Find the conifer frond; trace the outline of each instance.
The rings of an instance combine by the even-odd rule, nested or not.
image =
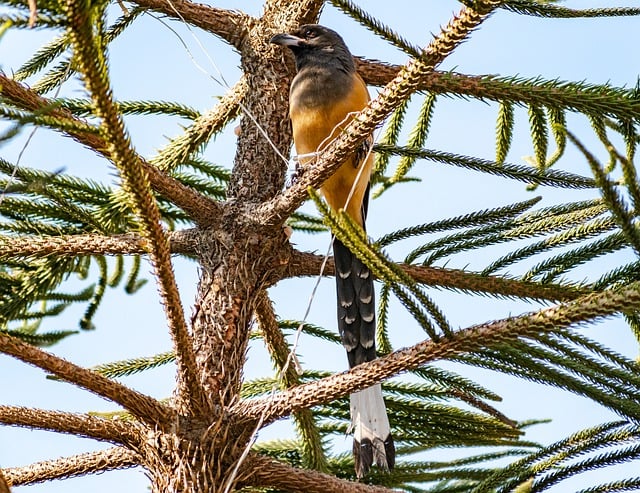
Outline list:
[[[584,489],[579,490],[575,493],[609,493],[629,491],[638,491],[640,488],[640,477],[624,479],[601,484]]]
[[[637,426],[624,422],[613,422],[580,431],[565,439],[550,445],[495,472],[471,491],[475,493],[494,492],[506,493],[524,482],[530,482],[530,487],[527,491],[543,491],[554,484],[580,473],[612,465],[637,456],[640,452],[640,445],[638,441],[640,431]]]
[[[596,184],[593,179],[558,170],[550,169],[542,173],[529,167],[510,164],[501,164],[483,159],[426,149],[414,149],[403,147],[376,145],[374,151],[381,154],[402,155],[409,155],[419,159],[425,159],[444,164],[461,167],[527,183],[573,189],[595,188]]]
[[[511,103],[521,106],[533,105],[562,109],[587,115],[598,115],[602,117],[611,117],[625,121],[636,121],[640,115],[640,107],[635,90],[622,87],[616,87],[609,84],[591,84],[581,81],[565,81],[558,79],[551,80],[540,77],[525,78],[520,76],[507,76],[487,75],[471,77],[453,73],[439,72],[438,77],[438,84],[428,88],[433,92],[466,98],[472,97],[483,101],[488,100]]]
[[[392,148],[396,146],[404,123],[404,119],[411,99],[407,99],[395,109],[389,118],[386,124],[384,133],[379,140],[378,146],[374,146],[374,150],[381,148]],[[376,152],[374,166],[371,179],[372,184],[379,183],[386,172],[390,159],[393,154],[389,152]],[[375,192],[371,198],[375,198],[378,196]]]
[[[67,337],[73,335],[78,334],[78,331],[57,331],[35,332],[30,330],[16,329],[14,330],[8,329],[6,330],[0,330],[0,332],[13,336],[29,344],[39,347],[48,347],[57,343]]]
[[[593,228],[596,232],[584,227],[584,222],[603,214],[604,208],[599,204],[589,208],[590,202],[580,202],[572,205],[575,211],[571,211],[567,204],[561,209],[548,208],[528,213],[524,213],[513,219],[508,219],[500,223],[491,223],[442,237],[423,244],[411,251],[404,260],[409,263],[415,262],[419,257],[428,254],[422,262],[423,265],[430,265],[439,259],[448,257],[454,254],[516,240],[541,236],[564,230],[570,230],[565,235],[561,234],[554,237],[556,241],[568,242],[576,235],[581,234],[587,236],[597,234],[599,230],[606,231],[607,226],[613,227],[607,220],[595,221]],[[498,259],[498,263],[509,262],[512,257]],[[523,253],[522,249],[514,255],[525,255],[528,251],[526,246]],[[532,248],[536,250],[535,244]]]
[[[200,113],[196,110],[180,103],[161,101],[144,100],[142,101],[117,101],[118,110],[123,114],[140,115],[151,115],[155,114],[162,115],[173,115],[193,120],[199,117]],[[54,101],[62,107],[69,110],[76,116],[84,117],[92,115],[92,104],[90,100],[84,99],[59,98]]]
[[[631,370],[635,365],[629,359],[626,369],[605,360],[583,346],[577,347],[571,343],[562,341],[562,337],[543,336],[531,341],[519,340],[508,344],[504,344],[472,354],[457,356],[455,360],[521,377],[533,381],[561,388],[589,398],[625,417],[636,420],[640,414],[640,407],[633,396],[640,390],[640,378],[637,378],[638,370]]]
[[[548,237],[541,241],[513,251],[510,253],[501,257],[493,262],[482,271],[482,274],[488,275],[494,273],[498,270],[512,264],[529,258],[535,255],[548,252],[553,248],[566,246],[575,242],[580,242],[594,237],[610,231],[616,227],[615,223],[612,219],[608,217],[591,220],[585,216],[585,222]]]
[[[419,113],[417,117],[417,122],[409,134],[406,148],[413,149],[422,148],[427,138],[434,109],[436,98],[436,94],[427,94],[425,97]],[[374,197],[379,197],[385,190],[398,183],[404,180],[418,158],[415,154],[404,154],[400,159],[393,176],[381,182],[381,186],[376,192]]]
[[[333,5],[366,27],[377,35],[388,41],[393,45],[415,58],[420,58],[422,55],[422,49],[411,44],[407,41],[399,34],[377,19],[372,16],[349,0],[330,0]]]
[[[334,331],[323,328],[308,322],[303,322],[295,320],[280,320],[279,325],[281,329],[286,330],[297,331],[301,326],[303,333],[319,338],[323,340],[335,343],[341,343],[340,337]]]
[[[640,233],[636,227],[632,211],[630,211],[623,198],[619,193],[615,184],[609,177],[607,173],[598,161],[582,144],[571,132],[567,132],[567,136],[578,149],[583,153],[589,164],[600,189],[604,199],[629,243],[634,249],[637,255],[640,255]]]
[[[526,272],[522,277],[523,280],[531,280],[536,279],[544,283],[552,282],[561,275],[578,266],[604,255],[623,249],[627,246],[623,233],[615,232],[611,234],[580,247],[571,250],[567,252],[556,255],[540,262]]]
[[[548,119],[552,134],[556,145],[556,149],[548,159],[545,165],[545,170],[556,164],[563,155],[566,148],[566,122],[565,113],[562,109],[551,107],[547,107],[547,113]]]
[[[187,185],[207,196],[216,199],[224,199],[226,195],[226,186],[211,182],[211,180],[206,177],[196,175],[182,171],[174,171],[172,176]]]
[[[0,105],[0,116],[8,120],[14,121],[18,124],[23,125],[31,124],[50,128],[58,131],[97,134],[100,130],[84,122],[74,121],[64,118],[59,118],[47,114],[50,109],[55,109],[53,105],[49,108],[45,108],[35,112],[30,112],[14,109],[4,105]]]
[[[30,28],[34,27],[32,19],[29,15],[10,13],[0,15],[0,24],[10,23],[11,27],[21,29]],[[35,19],[35,27],[40,28],[51,28],[60,27],[65,25],[65,20],[60,16],[54,15],[54,16],[43,13],[39,13]]]
[[[92,368],[93,370],[102,375],[111,378],[117,378],[131,375],[164,365],[175,362],[175,356],[173,352],[166,352],[148,357],[142,357],[123,360],[99,365]]]
[[[38,51],[15,72],[13,76],[15,80],[22,81],[41,70],[58,57],[68,48],[69,44],[68,38],[66,34],[62,34],[51,41],[38,50]]]
[[[227,184],[231,176],[231,173],[229,169],[206,160],[198,156],[194,156],[193,158],[186,161],[179,166],[176,167],[176,171],[189,170],[195,171],[220,184]]]
[[[595,290],[601,290],[614,287],[621,284],[633,281],[640,276],[640,262],[636,261],[619,266],[603,275],[591,284],[592,288]]]
[[[624,7],[580,9],[574,9],[537,1],[533,0],[507,0],[500,7],[516,13],[549,18],[582,18],[605,17],[628,16],[635,16],[640,15],[640,8]]]
[[[309,192],[327,222],[338,238],[368,266],[375,275],[388,281],[397,297],[432,339],[437,340],[439,335],[434,324],[446,335],[451,333],[451,327],[440,309],[426,293],[422,287],[382,253],[368,242],[363,230],[351,220],[347,214],[342,211],[337,215],[323,203],[316,192],[310,188]]]
[[[376,332],[376,346],[378,354],[387,354],[393,350],[389,337],[388,323],[389,307],[391,288],[388,283],[383,283],[380,292],[377,303]]]
[[[426,234],[488,224],[499,223],[518,215],[532,207],[541,200],[539,196],[529,200],[503,207],[474,212],[467,214],[451,218],[402,229],[385,235],[376,241],[377,245],[382,247],[398,241]]]
[[[286,224],[295,230],[310,233],[325,232],[327,229],[321,218],[304,213],[296,212],[290,216]]]
[[[500,165],[504,164],[512,142],[513,134],[513,129],[515,121],[514,116],[514,108],[512,103],[504,101],[500,101],[496,127],[496,163]]]
[[[534,149],[535,163],[537,168],[541,171],[545,170],[547,160],[548,138],[546,117],[543,108],[536,105],[530,105],[528,106],[530,130]]]
[[[67,34],[65,33],[41,48],[26,62],[18,70],[16,80],[23,80],[42,71],[52,62],[60,57],[70,47],[70,41]],[[71,59],[68,58],[59,62],[36,82],[32,85],[32,89],[39,94],[44,94],[54,89],[74,75],[76,69],[72,66]],[[136,5],[113,23],[104,33],[104,39],[107,44],[111,42],[125,30],[145,9]],[[40,2],[37,7],[40,11]]]

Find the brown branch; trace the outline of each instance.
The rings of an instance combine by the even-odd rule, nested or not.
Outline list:
[[[479,274],[462,270],[406,264],[398,264],[407,274],[420,283],[432,286],[461,291],[474,292],[493,295],[537,300],[560,301],[569,301],[589,293],[589,289],[552,284],[541,284],[496,276]],[[325,256],[293,250],[287,274],[288,277],[317,276]],[[330,276],[335,274],[333,259],[329,258],[322,275]]]
[[[134,467],[140,464],[140,459],[136,453],[124,447],[114,447],[106,450],[82,454],[46,461],[38,462],[22,467],[8,468],[4,470],[5,477],[11,486],[22,486],[57,479],[64,479],[98,473],[106,471]]]
[[[461,353],[467,353],[523,337],[533,337],[540,333],[556,331],[575,324],[609,316],[624,311],[638,309],[640,305],[640,281],[616,291],[607,291],[587,295],[565,304],[558,305],[529,314],[475,326],[457,332],[437,342],[427,340],[370,362],[359,365],[351,370],[263,398],[244,400],[237,405],[235,412],[248,416],[263,416],[265,425],[294,411],[329,402],[337,398],[365,388],[386,379],[431,361],[445,359]]]
[[[0,493],[10,493],[10,491],[9,486],[3,473],[1,469],[0,470]]]
[[[95,234],[55,236],[0,236],[0,258],[23,257],[39,257],[52,255],[61,256],[112,255],[144,255],[146,251],[143,238],[136,234],[127,234],[106,236]],[[171,252],[175,254],[195,254],[195,244],[197,240],[198,230],[193,229],[166,233],[170,243]]]
[[[294,493],[390,493],[397,491],[382,487],[344,480],[331,475],[312,470],[297,468],[254,453],[249,456],[244,466],[246,470],[246,483],[242,485],[250,486],[269,487]]]
[[[338,169],[351,152],[366,139],[383,120],[399,105],[419,89],[423,79],[477,28],[501,1],[495,0],[480,0],[475,2],[476,10],[465,6],[425,49],[423,57],[419,59],[412,59],[366,108],[355,116],[340,135],[323,149],[312,166],[304,171],[295,184],[273,199],[258,208],[257,213],[263,224],[281,224],[307,197],[308,187],[317,188]]]
[[[96,394],[121,405],[131,413],[146,423],[163,428],[170,427],[176,418],[173,410],[154,399],[129,388],[117,382],[106,378],[92,371],[85,369],[58,357],[34,347],[6,334],[0,333],[0,351],[55,375],[66,381],[88,390]]]
[[[130,428],[119,422],[83,414],[44,410],[25,407],[0,405],[0,423],[5,425],[23,427],[63,433],[105,441],[120,443],[131,443],[136,441],[136,437],[131,432]]]
[[[185,211],[195,222],[210,225],[221,213],[221,208],[219,204],[203,196],[192,188],[187,186],[151,165],[140,156],[136,155],[134,161],[143,168],[148,177],[153,190],[172,202]],[[0,94],[17,107],[23,109],[31,111],[42,111],[47,110],[47,115],[64,121],[77,128],[88,126],[86,122],[72,115],[70,111],[57,107],[54,101],[42,97],[25,86],[11,79],[0,73]],[[108,143],[96,133],[73,130],[64,130],[66,134],[78,142],[111,160]],[[60,131],[60,129],[53,127],[54,130]]]
[[[245,37],[248,33],[248,29],[254,18],[237,10],[230,10],[184,0],[130,0],[135,4],[163,14],[171,18],[178,19],[200,28],[221,38],[239,50]]]

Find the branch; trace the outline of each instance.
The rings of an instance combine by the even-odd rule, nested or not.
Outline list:
[[[106,378],[96,373],[78,366],[63,359],[34,347],[6,334],[0,333],[0,352],[10,355],[22,361],[33,365],[57,376],[66,381],[86,389],[100,396],[119,404],[141,420],[153,426],[168,427],[174,422],[175,414],[173,410],[152,398],[129,388],[115,381]]]
[[[294,493],[391,493],[397,490],[392,490],[379,486],[367,485],[362,483],[349,481],[327,474],[312,470],[297,468],[257,454],[252,452],[244,466],[247,478],[243,485],[263,487],[269,487]]]
[[[295,348],[290,349],[279,325],[271,302],[266,291],[262,290],[257,297],[255,309],[256,316],[265,344],[278,372],[278,376],[285,388],[292,388],[300,384],[300,376],[296,367],[299,363],[295,354]],[[324,452],[321,434],[316,424],[312,411],[308,409],[303,409],[294,413],[294,419],[302,440],[305,465],[310,468],[318,470],[326,470],[327,462]]]
[[[289,215],[293,213],[306,198],[308,187],[317,188],[342,165],[344,161],[374,130],[394,109],[419,89],[423,79],[478,27],[501,2],[497,0],[478,0],[476,4],[476,10],[464,7],[426,48],[421,59],[412,59],[366,108],[353,117],[351,121],[340,135],[322,150],[311,168],[306,170],[295,184],[273,199],[260,206],[256,212],[263,224],[281,224]]]
[[[264,4],[264,12],[260,20],[265,26],[276,27],[281,30],[288,30],[288,28],[296,28],[301,25],[318,23],[317,22],[324,4],[324,0],[298,0],[294,2],[287,0],[267,0]]]
[[[419,90],[437,94],[457,95],[465,97],[473,97],[480,100],[507,101],[520,104],[562,107],[582,113],[602,115],[611,115],[626,119],[640,119],[640,102],[632,95],[631,91],[604,86],[600,86],[541,79],[524,79],[516,77],[498,77],[494,75],[468,75],[449,72],[433,71],[421,80]],[[367,83],[376,86],[386,85],[395,78],[402,67],[397,65],[391,65],[375,60],[356,58],[357,69]]]
[[[474,292],[499,296],[552,301],[569,301],[589,293],[588,289],[554,284],[542,284],[505,278],[499,276],[485,275],[454,269],[406,264],[399,264],[399,266],[416,281],[431,286],[466,292]],[[293,250],[287,274],[288,277],[317,276],[320,271],[325,256]],[[334,259],[330,257],[322,274],[328,276],[335,275]]]
[[[163,14],[167,16],[198,27],[221,38],[239,50],[245,37],[248,33],[248,26],[254,21],[253,17],[237,10],[229,10],[183,0],[129,0],[133,3],[138,5]]]
[[[0,470],[0,493],[10,493],[9,485],[8,485],[5,477],[1,469]]]
[[[61,256],[110,255],[142,255],[147,252],[143,238],[135,233],[107,236],[95,234],[59,236],[0,236],[0,258],[30,257],[39,257],[52,255]],[[194,254],[198,230],[191,229],[166,233],[170,243],[171,252],[175,254]]]
[[[199,409],[205,411],[206,396],[202,393],[196,374],[197,367],[192,342],[190,338],[172,265],[169,244],[161,224],[161,218],[157,203],[152,194],[147,174],[139,161],[126,132],[123,120],[113,99],[105,58],[101,45],[95,36],[88,7],[80,0],[68,0],[62,5],[69,22],[68,33],[73,46],[75,59],[91,97],[96,115],[102,120],[101,129],[109,144],[108,153],[119,172],[123,182],[123,187],[134,207],[157,279],[158,288],[168,323],[176,356],[179,404],[188,404],[187,409]]]
[[[10,406],[0,405],[0,423],[5,425],[23,427],[50,431],[59,433],[63,433],[105,441],[122,443],[135,442],[135,437],[131,434],[130,428],[119,422],[82,414],[36,409],[19,406]]]
[[[33,91],[0,73],[0,94],[17,107],[34,112],[44,113],[56,119],[67,122],[71,130],[65,130],[65,133],[81,144],[110,159],[108,144],[103,138],[93,132],[72,130],[87,126],[86,122],[73,116],[70,111],[58,107],[56,102],[42,97]],[[145,161],[142,157],[136,155],[134,162],[143,168],[148,177],[154,191],[158,193],[181,208],[198,224],[210,225],[221,213],[221,208],[219,204],[203,196],[198,192],[159,170]],[[57,132],[60,128],[52,127]]]
[[[171,170],[188,159],[192,154],[200,149],[216,133],[222,130],[227,123],[238,115],[241,103],[248,91],[248,85],[244,75],[219,101],[215,107],[199,117],[179,137],[172,139],[170,143],[162,149],[150,161],[161,170],[166,172]]]
[[[531,337],[544,332],[552,332],[582,322],[590,322],[623,311],[634,310],[640,308],[640,282],[635,282],[622,289],[587,295],[565,304],[558,305],[529,314],[475,326],[461,330],[436,342],[429,340],[421,342],[411,347],[396,351],[376,360],[359,365],[347,372],[339,374],[264,398],[244,400],[237,405],[235,412],[250,417],[262,416],[265,425],[298,410],[329,402],[337,398],[368,387],[398,374],[432,361],[445,359],[461,353],[467,353],[523,337]]]
[[[115,447],[106,450],[70,456],[48,461],[39,462],[23,467],[8,468],[3,471],[8,482],[13,486],[22,486],[57,479],[64,479],[98,473],[106,471],[134,467],[140,464],[140,458],[135,452],[123,447]]]

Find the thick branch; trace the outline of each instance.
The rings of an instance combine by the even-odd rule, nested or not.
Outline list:
[[[138,5],[163,14],[169,17],[183,21],[216,35],[236,48],[240,50],[244,38],[247,34],[249,25],[254,19],[250,16],[242,12],[220,8],[198,3],[194,3],[186,0],[129,0],[133,3]]]
[[[531,337],[544,332],[551,332],[582,322],[591,321],[625,311],[638,309],[640,305],[640,282],[635,282],[623,289],[586,295],[572,302],[555,306],[529,314],[467,328],[437,342],[428,340],[395,352],[371,362],[359,365],[352,370],[264,398],[241,401],[235,412],[255,417],[262,416],[266,424],[298,410],[329,402],[337,398],[368,387],[383,380],[431,361],[443,359],[462,353],[472,352],[490,346],[523,337]]]
[[[46,410],[15,406],[1,406],[0,407],[0,424],[23,427],[63,433],[105,441],[120,443],[130,443],[136,439],[130,432],[130,428],[119,422],[82,414]]]
[[[570,287],[552,284],[541,284],[490,275],[486,276],[471,272],[454,269],[403,264],[398,265],[417,282],[432,286],[455,290],[503,296],[537,300],[566,301],[572,300],[589,293],[588,289]],[[320,271],[324,257],[316,254],[293,250],[287,274],[289,277],[312,276],[317,276]],[[330,276],[335,274],[333,259],[329,258],[322,275]]]
[[[331,475],[311,470],[297,468],[257,454],[251,454],[244,466],[248,471],[248,486],[271,487],[276,489],[294,493],[391,493],[395,491],[379,486],[368,485],[361,483],[344,480]]]
[[[0,236],[0,258],[33,256],[38,257],[53,255],[60,256],[109,255],[144,255],[146,251],[143,238],[136,234],[127,234],[107,236],[95,234],[59,236]],[[192,229],[167,233],[172,254],[195,254],[195,246],[198,230]]]
[[[1,469],[0,470],[0,493],[10,493],[9,485]]]
[[[366,108],[355,116],[343,132],[320,153],[312,167],[306,170],[295,184],[281,194],[260,207],[257,212],[264,224],[281,224],[306,199],[308,187],[317,188],[338,169],[353,150],[364,141],[385,118],[399,105],[419,89],[423,79],[459,45],[466,39],[468,35],[486,19],[490,13],[501,1],[495,0],[476,1],[476,10],[464,7],[426,48],[421,59],[412,59]]]
[[[63,359],[48,353],[8,335],[0,333],[0,352],[10,355],[22,361],[33,365],[57,376],[64,380],[74,384],[121,405],[135,416],[152,426],[169,427],[175,419],[175,413],[169,408],[152,398],[131,389],[117,382],[106,378],[96,373],[78,366]]]
[[[115,447],[103,451],[93,452],[66,457],[53,460],[34,463],[24,467],[7,468],[3,471],[8,482],[13,486],[22,486],[57,479],[64,479],[99,473],[106,471],[134,467],[140,464],[140,459],[137,454],[124,447]]]
[[[134,161],[143,168],[148,177],[153,190],[172,202],[185,211],[196,223],[209,225],[221,214],[221,208],[217,203],[203,196],[198,192],[159,170],[145,161],[142,157],[136,155]],[[54,102],[40,96],[26,87],[0,73],[0,94],[17,107],[23,109],[31,111],[42,111],[47,110],[47,115],[66,121],[73,127],[77,128],[87,125],[84,121],[75,117],[67,110],[58,108]],[[96,133],[69,130],[64,132],[80,143],[109,159],[110,155],[107,142]],[[54,127],[53,130],[61,130]]]

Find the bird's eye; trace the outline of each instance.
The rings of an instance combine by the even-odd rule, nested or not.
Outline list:
[[[313,30],[311,29],[307,29],[306,31],[305,29],[304,36],[307,40],[308,39],[316,37],[317,33]]]

